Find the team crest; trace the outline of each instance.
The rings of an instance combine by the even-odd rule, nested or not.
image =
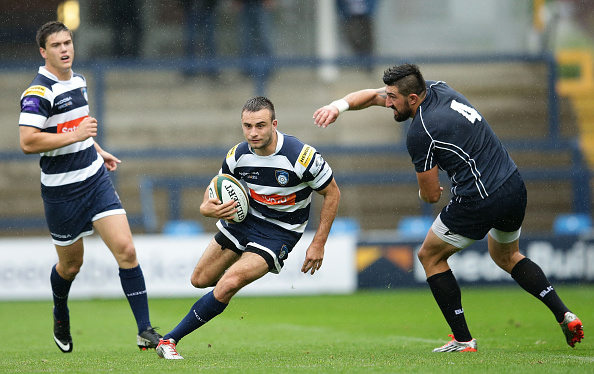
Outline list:
[[[284,243],[279,254],[279,259],[282,260],[286,259],[288,254],[288,248]]]
[[[276,173],[275,171],[277,181],[281,186],[285,186],[288,183],[289,179],[289,175],[287,171],[283,170],[276,170]]]

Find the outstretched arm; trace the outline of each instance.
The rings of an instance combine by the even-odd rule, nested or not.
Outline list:
[[[319,127],[326,127],[335,121],[341,113],[347,110],[359,110],[367,108],[371,106],[385,106],[386,98],[385,88],[380,88],[376,89],[366,89],[350,93],[343,98],[316,110],[313,115],[314,123]]]
[[[334,179],[333,179],[327,187],[320,191],[317,192],[324,196],[324,201],[321,210],[320,223],[312,241],[307,250],[305,259],[301,271],[306,274],[310,269],[312,275],[321,268],[324,255],[324,248],[333,222],[336,216],[340,199],[340,191]]]

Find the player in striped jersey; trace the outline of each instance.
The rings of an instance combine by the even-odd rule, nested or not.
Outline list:
[[[572,347],[583,338],[582,322],[563,303],[539,266],[519,252],[519,239],[527,201],[527,193],[524,182],[515,164],[487,122],[465,97],[441,81],[425,81],[417,65],[404,64],[385,70],[383,78],[385,87],[352,92],[343,98],[321,108],[314,113],[314,124],[324,127],[334,122],[341,112],[379,106],[390,108],[396,121],[401,122],[412,118],[407,134],[406,144],[417,174],[420,198],[427,203],[438,203],[443,190],[439,180],[439,169],[445,170],[450,178],[452,198],[433,223],[418,254],[419,259],[424,268],[431,291],[453,333],[451,342],[432,350],[436,352],[477,351],[477,344],[467,326],[461,302],[460,288],[447,262],[451,255],[488,235],[489,253],[496,264],[508,273],[521,287],[544,303],[549,308],[560,325],[568,344]]]
[[[230,174],[246,182],[249,189],[250,209],[246,219],[239,223],[227,222],[235,212],[235,202],[222,203],[217,199],[209,199],[207,190],[200,208],[204,216],[220,219],[217,223],[219,231],[206,249],[192,274],[191,281],[195,287],[204,288],[216,284],[213,290],[198,300],[180,323],[162,339],[157,348],[159,356],[168,359],[182,359],[176,350],[176,345],[182,338],[222,312],[233,297],[240,289],[270,272],[279,273],[292,249],[302,236],[308,221],[312,192],[316,191],[324,197],[319,226],[309,247],[301,271],[313,274],[321,267],[324,255],[324,247],[338,208],[340,193],[330,167],[314,148],[301,142],[297,138],[278,132],[273,103],[263,97],[256,97],[247,101],[242,111],[242,127],[246,141],[235,146],[228,153],[219,172]]]
[[[72,282],[80,270],[83,262],[84,247],[82,238],[97,230],[117,261],[122,287],[132,309],[138,327],[137,344],[141,349],[155,348],[161,336],[151,327],[144,276],[138,263],[130,229],[123,207],[108,174],[116,169],[120,160],[104,150],[94,141],[98,126],[96,119],[89,116],[86,81],[82,75],[72,73],[72,63],[74,52],[72,34],[66,26],[59,22],[49,22],[38,30],[37,41],[41,55],[45,60],[45,66],[40,67],[37,76],[21,96],[20,133],[20,145],[25,154],[41,154],[41,190],[47,222],[58,256],[58,262],[52,269],[50,278],[54,299],[54,339],[61,352],[71,352],[73,348],[67,299]]]

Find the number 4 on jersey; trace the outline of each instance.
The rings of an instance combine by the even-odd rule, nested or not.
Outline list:
[[[452,100],[451,105],[451,109],[452,109],[463,115],[467,120],[474,124],[476,120],[482,121],[482,118],[480,115],[475,109],[464,104],[456,101],[457,100]]]

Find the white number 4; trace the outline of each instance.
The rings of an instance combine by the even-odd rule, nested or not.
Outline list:
[[[482,121],[482,118],[478,112],[473,108],[466,105],[462,103],[457,102],[456,100],[452,100],[451,105],[451,109],[452,109],[463,115],[467,120],[474,124],[476,120]]]

